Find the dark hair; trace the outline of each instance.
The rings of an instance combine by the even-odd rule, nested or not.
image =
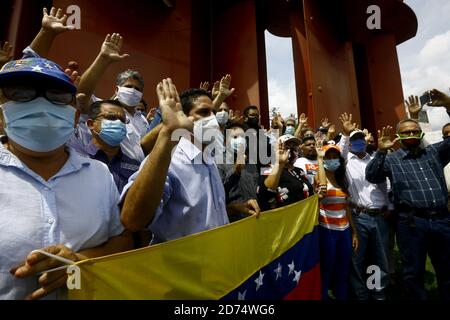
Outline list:
[[[251,105],[247,107],[246,107],[243,112],[244,117],[245,117],[249,118],[248,117],[250,110],[257,110],[259,113],[259,108],[257,106]]]
[[[315,136],[313,135],[306,135],[308,136],[304,136],[302,139],[302,144],[306,143],[306,141],[310,141],[311,140],[316,141]]]
[[[250,128],[247,125],[240,122],[234,121],[232,121],[226,124],[225,129],[226,130],[238,127],[244,130],[244,132],[248,130]]]
[[[450,123],[448,123],[444,125],[442,129],[442,134],[444,134],[444,129],[449,126],[450,126]]]
[[[335,179],[338,185],[342,190],[343,192],[348,194],[348,189],[349,185],[348,180],[346,176],[346,166],[345,159],[339,154],[340,167],[335,171],[334,176],[335,174]]]
[[[95,102],[89,106],[89,112],[88,116],[90,117],[88,118],[93,120],[97,118],[98,114],[101,112],[101,108],[102,106],[107,104],[111,105],[116,106],[122,109],[124,108],[122,104],[117,100],[102,100]]]
[[[205,96],[213,100],[211,94],[206,91],[206,90],[196,88],[190,89],[189,89],[181,93],[180,98],[183,111],[188,116],[193,107],[195,100],[202,96]]]

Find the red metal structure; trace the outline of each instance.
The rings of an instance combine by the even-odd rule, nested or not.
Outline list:
[[[103,78],[96,93],[101,97],[110,97],[114,89],[116,75],[127,67],[139,70],[146,79],[145,97],[152,105],[156,105],[155,86],[161,79],[171,76],[180,89],[196,86],[202,81],[213,81],[228,73],[232,74],[236,94],[228,101],[233,108],[242,109],[251,104],[260,105],[264,126],[268,126],[269,116],[264,31],[268,30],[275,35],[292,38],[294,57],[296,89],[299,112],[306,112],[316,125],[321,118],[326,116],[336,123],[341,112],[352,112],[365,128],[372,130],[388,124],[395,124],[404,114],[401,80],[396,49],[397,45],[415,36],[417,29],[417,20],[413,11],[400,0],[169,0],[132,0],[122,1],[100,0],[2,0],[0,10],[0,39],[14,43],[16,57],[20,57],[20,52],[32,39],[39,29],[42,7],[52,5],[63,8],[77,4],[81,10],[81,30],[69,32],[59,36],[49,58],[63,65],[72,60],[78,61],[82,70],[86,69],[97,54],[106,33],[120,32],[125,38],[124,52],[132,54],[128,60],[112,67]],[[381,30],[369,30],[366,24],[368,18],[367,7],[375,4],[381,8]]]

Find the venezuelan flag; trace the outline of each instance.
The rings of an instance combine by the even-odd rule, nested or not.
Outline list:
[[[83,261],[77,264],[81,271],[81,290],[69,290],[69,299],[99,299],[198,300],[206,300],[307,299],[317,300],[321,298],[318,227],[318,200],[315,196],[290,206],[263,213],[259,219],[251,217],[232,224],[173,241],[146,248],[109,256]]]

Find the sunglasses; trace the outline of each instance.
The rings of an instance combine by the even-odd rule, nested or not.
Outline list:
[[[29,102],[34,100],[39,97],[43,97],[47,100],[53,104],[61,106],[68,105],[72,104],[75,100],[75,94],[59,89],[48,89],[38,88],[31,86],[10,86],[8,87],[4,87],[1,89],[5,97],[10,100],[17,102]]]

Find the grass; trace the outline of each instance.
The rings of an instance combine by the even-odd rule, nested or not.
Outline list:
[[[394,283],[389,286],[387,290],[387,298],[390,300],[403,300],[408,299],[404,288],[401,270],[402,270],[402,265],[399,252],[397,244],[394,249],[395,264],[395,268]],[[439,299],[439,296],[437,287],[437,283],[434,269],[428,256],[427,258],[426,265],[426,270],[424,278],[425,282],[425,287],[429,294],[429,300],[435,300]]]

